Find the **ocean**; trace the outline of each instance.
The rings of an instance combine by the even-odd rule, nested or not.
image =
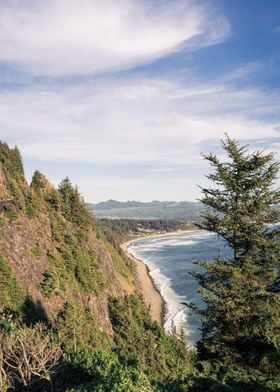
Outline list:
[[[160,292],[166,304],[166,309],[164,323],[164,329],[169,330],[175,326],[178,330],[183,328],[189,346],[194,346],[201,336],[199,318],[186,306],[182,302],[190,303],[191,302],[199,306],[203,306],[203,302],[200,296],[197,292],[198,284],[189,272],[201,270],[202,269],[192,262],[199,259],[211,261],[215,257],[230,257],[232,252],[223,240],[218,238],[217,235],[201,230],[178,235],[154,237],[149,237],[133,242],[128,251],[138,259],[141,259],[149,268],[151,277],[155,285]]]

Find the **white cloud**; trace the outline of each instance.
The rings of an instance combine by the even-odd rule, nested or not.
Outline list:
[[[230,28],[228,21],[224,18],[218,15],[206,5],[202,7],[189,0],[167,2],[163,0],[153,6],[146,1],[140,0],[43,0],[31,0],[27,1],[12,0],[0,2],[0,61],[22,69],[32,74],[58,76],[76,74],[90,74],[112,70],[125,69],[142,64],[148,63],[180,49],[184,46],[193,47],[207,46],[222,41],[228,36]]]
[[[222,138],[227,131],[234,137],[243,140],[272,139],[275,144],[279,138],[279,118],[268,121],[267,118],[279,112],[280,91],[268,92],[255,89],[236,90],[226,85],[216,85],[185,87],[171,80],[136,79],[126,80],[115,80],[111,78],[88,85],[49,90],[38,87],[0,93],[0,138],[17,144],[26,158],[48,161],[81,162],[96,164],[125,164],[156,165],[168,167],[200,161],[200,153],[205,146],[203,142]]]
[[[19,146],[25,159],[38,160],[39,167],[53,168],[52,180],[58,177],[57,167],[75,167],[56,164],[59,162],[81,164],[75,171],[67,174],[76,176],[74,181],[80,184],[88,200],[99,192],[99,200],[106,197],[137,198],[160,198],[181,199],[185,189],[194,199],[196,182],[203,183],[203,172],[208,172],[199,154],[212,148],[215,152],[220,138],[227,132],[232,136],[252,145],[280,151],[280,117],[279,113],[280,91],[255,88],[236,88],[236,81],[247,79],[258,71],[264,69],[262,63],[248,63],[209,82],[196,81],[190,70],[177,69],[174,58],[163,77],[149,76],[149,69],[140,77],[140,71],[116,73],[112,71],[125,70],[149,63],[178,51],[185,52],[179,57],[182,65],[186,53],[224,41],[230,34],[230,23],[214,9],[213,2],[188,0],[160,1],[138,0],[4,0],[0,1],[0,47],[1,85],[7,88],[0,91],[0,139]],[[94,165],[107,165],[103,173],[89,172]],[[173,79],[176,71],[184,80]],[[156,75],[156,65],[150,75]],[[112,167],[118,168],[113,173],[109,172]],[[270,64],[272,70],[277,60]]]

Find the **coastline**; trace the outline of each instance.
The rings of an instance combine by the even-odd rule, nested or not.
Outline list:
[[[121,248],[125,253],[136,265],[136,269],[145,302],[150,311],[152,318],[163,326],[164,322],[164,317],[166,313],[166,303],[163,298],[160,292],[156,286],[150,274],[149,267],[141,260],[134,257],[128,250],[130,246],[135,242],[145,238],[163,237],[170,236],[174,236],[193,233],[193,232],[202,231],[198,229],[191,229],[187,230],[180,230],[172,232],[159,234],[147,235],[132,239],[125,242],[120,245]]]
[[[153,319],[163,326],[164,320],[165,306],[166,306],[162,296],[151,277],[149,267],[141,260],[134,257],[128,250],[129,246],[137,240],[133,239],[135,240],[130,240],[120,245],[122,249],[129,258],[134,262],[136,266],[136,270],[142,292],[144,300],[148,308]]]

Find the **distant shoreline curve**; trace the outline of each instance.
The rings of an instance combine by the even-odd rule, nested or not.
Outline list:
[[[130,259],[134,262],[136,266],[136,270],[139,281],[142,291],[145,302],[148,308],[153,319],[159,323],[160,325],[164,326],[165,317],[167,304],[166,303],[150,274],[150,270],[148,266],[144,261],[137,258],[129,252],[129,247],[134,243],[143,239],[150,238],[160,237],[175,236],[194,233],[202,230],[200,229],[190,229],[188,230],[179,230],[171,232],[158,234],[147,235],[132,239],[125,242],[120,245],[121,248]]]

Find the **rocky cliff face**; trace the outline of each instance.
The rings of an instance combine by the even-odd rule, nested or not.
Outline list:
[[[126,263],[116,249],[107,243],[100,230],[96,228],[93,220],[76,188],[67,179],[62,182],[58,190],[54,189],[45,177],[36,171],[30,187],[25,180],[20,155],[1,142],[0,149],[0,200],[11,199],[0,214],[1,233],[0,242],[0,291],[0,308],[11,308],[16,311],[21,310],[28,304],[33,308],[32,317],[43,317],[55,325],[61,316],[70,317],[66,310],[70,305],[78,311],[77,321],[94,319],[96,329],[109,336],[112,331],[108,310],[109,297],[118,298],[135,291],[134,276],[130,265]]]

